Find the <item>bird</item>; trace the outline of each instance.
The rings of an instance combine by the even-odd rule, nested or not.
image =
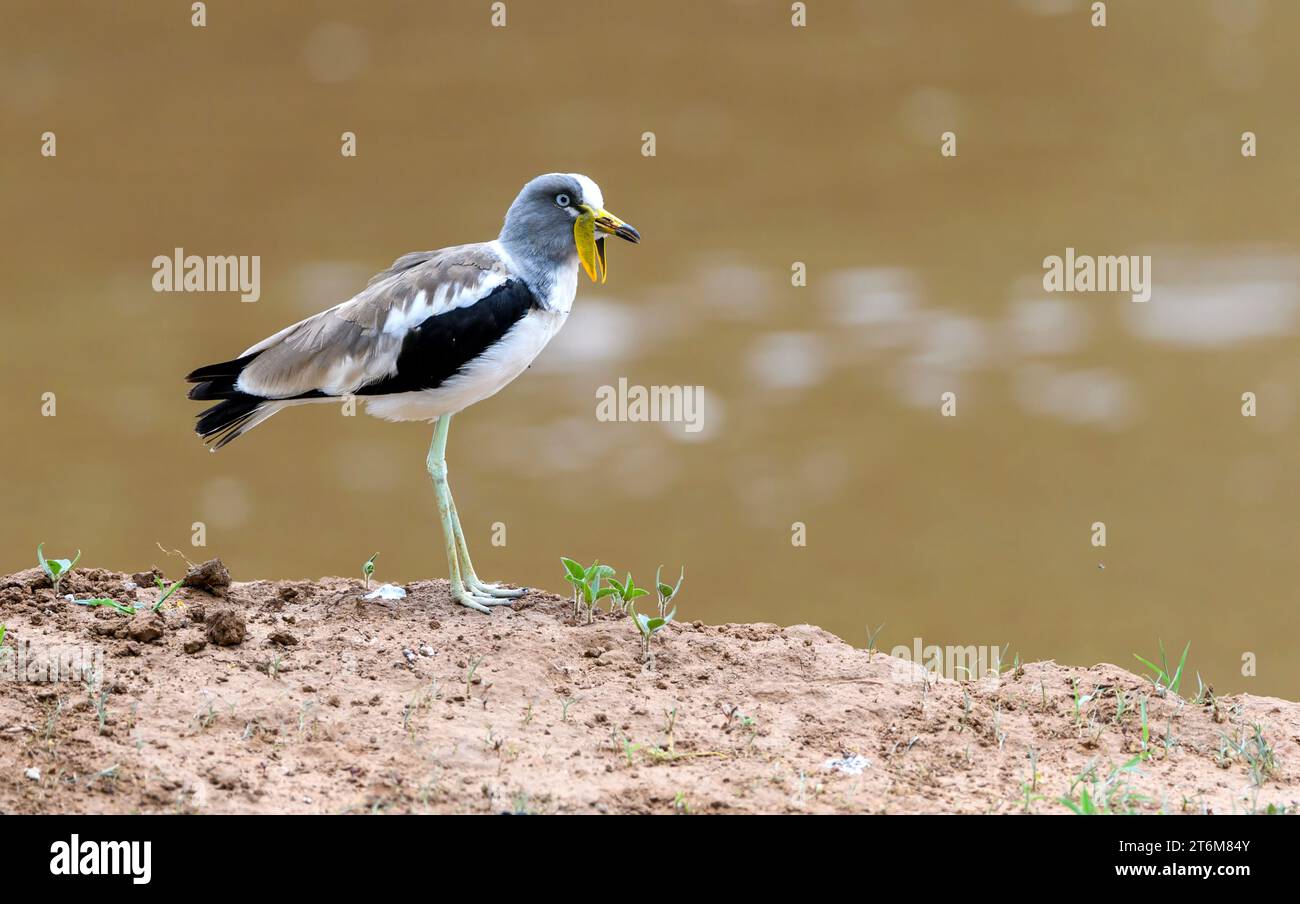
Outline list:
[[[606,236],[640,243],[640,232],[605,209],[602,190],[590,177],[575,173],[548,173],[528,181],[508,208],[497,239],[402,255],[349,299],[263,339],[232,360],[197,368],[187,376],[190,399],[217,402],[198,414],[195,431],[215,452],[287,407],[353,398],[365,401],[366,413],[391,421],[424,421],[435,425],[425,465],[433,485],[446,548],[451,594],[456,603],[485,614],[527,592],[484,581],[476,575],[449,485],[445,453],[452,416],[492,396],[522,374],[566,322],[576,296],[580,267],[594,283],[607,277]]]

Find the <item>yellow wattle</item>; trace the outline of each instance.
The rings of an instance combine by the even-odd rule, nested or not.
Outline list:
[[[581,264],[589,277],[593,282],[601,281],[602,269],[596,249],[595,222],[594,213],[583,213],[576,218],[574,225],[574,232],[575,242]]]

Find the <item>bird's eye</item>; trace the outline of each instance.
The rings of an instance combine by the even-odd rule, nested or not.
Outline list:
[[[555,198],[555,203],[559,206],[563,208],[570,206],[571,200],[568,194],[560,193]]]

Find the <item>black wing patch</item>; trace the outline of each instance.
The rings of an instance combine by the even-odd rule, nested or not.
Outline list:
[[[357,396],[377,396],[437,388],[501,339],[532,309],[539,306],[531,290],[520,280],[510,279],[473,304],[431,316],[407,334],[398,357],[396,374],[355,390]]]

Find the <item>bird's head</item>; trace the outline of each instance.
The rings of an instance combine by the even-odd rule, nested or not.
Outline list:
[[[537,177],[524,186],[507,213],[501,237],[515,243],[524,243],[545,251],[563,250],[566,256],[575,250],[583,268],[593,281],[604,282],[607,272],[604,238],[612,234],[635,244],[641,239],[638,231],[605,209],[603,196],[598,184],[583,174],[550,173]]]

